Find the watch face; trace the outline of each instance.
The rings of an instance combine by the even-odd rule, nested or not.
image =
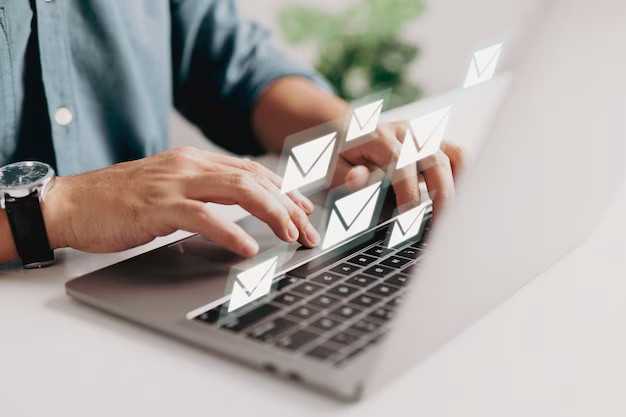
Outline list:
[[[0,169],[0,188],[20,188],[34,185],[45,179],[51,172],[52,168],[47,164],[36,162],[20,162],[6,166]]]

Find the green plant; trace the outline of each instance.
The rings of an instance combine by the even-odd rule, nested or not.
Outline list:
[[[307,41],[315,42],[319,51],[316,67],[332,84],[340,96],[348,100],[353,100],[392,87],[392,94],[389,109],[417,100],[421,94],[419,87],[410,83],[405,77],[409,65],[418,57],[419,49],[416,45],[403,41],[400,37],[400,32],[405,24],[416,19],[424,10],[424,0],[359,0],[339,13],[333,14],[309,6],[297,5],[286,8],[279,15],[279,27],[289,43],[298,44]]]

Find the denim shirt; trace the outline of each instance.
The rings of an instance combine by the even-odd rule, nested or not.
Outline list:
[[[239,17],[233,0],[29,0],[0,0],[0,166],[15,159],[22,153],[49,147],[56,159],[57,171],[63,176],[100,168],[118,162],[139,158],[168,149],[169,114],[173,106],[213,141],[231,151],[242,154],[258,154],[263,150],[254,137],[251,126],[253,108],[265,88],[278,78],[290,75],[304,76],[328,88],[319,75],[289,60],[270,45],[268,31]]]

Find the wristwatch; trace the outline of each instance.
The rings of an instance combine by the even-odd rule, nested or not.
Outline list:
[[[0,168],[0,207],[5,209],[9,224],[17,251],[25,268],[36,268],[48,266],[55,262],[54,253],[50,246],[41,207],[48,191],[53,187],[55,176],[54,170],[50,165],[39,162],[29,161],[11,164]]]

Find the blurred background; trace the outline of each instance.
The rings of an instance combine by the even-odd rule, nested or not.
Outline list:
[[[468,63],[469,55],[477,43],[503,33],[512,32],[530,16],[537,0],[478,0],[469,2],[454,0],[236,0],[242,15],[261,24],[273,32],[275,45],[289,54],[292,58],[314,67],[328,79],[339,95],[350,101],[391,87],[393,92],[389,109],[414,102],[420,98],[451,91],[461,85]],[[171,146],[189,145],[213,150],[217,149],[176,114],[172,117]]]

